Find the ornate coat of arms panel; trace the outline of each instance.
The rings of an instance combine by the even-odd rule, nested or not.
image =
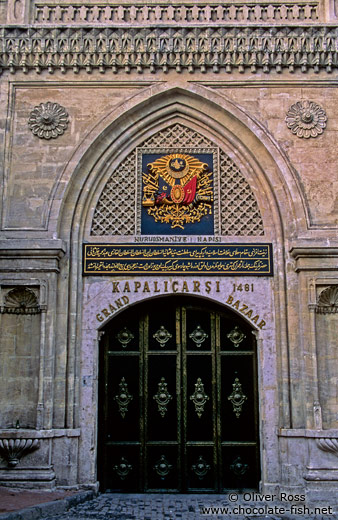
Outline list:
[[[149,137],[138,147],[134,148],[111,173],[104,188],[101,193],[94,212],[90,234],[94,236],[117,236],[124,237],[145,234],[197,235],[201,234],[231,236],[264,236],[263,221],[254,192],[242,172],[229,155],[204,136],[180,123],[175,123]],[[178,162],[185,157],[172,157],[176,154],[189,156],[203,164],[208,164],[208,169],[191,163],[192,170],[181,174],[187,165]],[[171,158],[154,165],[153,170],[149,171],[148,166],[167,156]],[[197,200],[197,195],[207,197],[211,200]],[[188,202],[194,191],[195,195],[193,202]],[[173,188],[174,201],[170,196]],[[192,174],[195,166],[197,174]],[[183,197],[182,202],[174,202]],[[164,183],[160,185],[160,177]],[[192,217],[191,223],[187,221]],[[165,177],[161,176],[164,171]]]
[[[140,221],[140,232],[147,235],[158,234],[211,235],[215,233],[215,182],[217,177],[215,174],[217,154],[209,150],[171,150],[149,150],[139,149],[138,165],[142,172],[142,178],[139,187],[141,216]]]

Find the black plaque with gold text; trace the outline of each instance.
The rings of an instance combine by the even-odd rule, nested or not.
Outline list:
[[[189,274],[200,275],[240,275],[273,276],[272,244],[214,244],[210,245],[194,244],[166,244],[157,245],[129,244],[84,244],[83,257],[83,275],[179,275]]]

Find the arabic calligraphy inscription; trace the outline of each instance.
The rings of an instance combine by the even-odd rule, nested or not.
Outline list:
[[[210,274],[225,273],[229,275],[248,274],[273,276],[272,248],[271,244],[249,245],[230,245],[222,244],[202,245],[198,244],[176,245],[142,245],[138,244],[132,245],[128,244],[102,245],[86,244],[84,250],[84,274],[141,274],[146,273],[155,275],[162,274]],[[250,286],[246,283],[245,288]]]

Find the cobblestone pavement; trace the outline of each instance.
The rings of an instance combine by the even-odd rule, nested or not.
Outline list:
[[[59,520],[209,520],[231,519],[242,520],[252,519],[259,520],[338,520],[337,509],[333,508],[314,512],[314,506],[309,506],[303,502],[293,503],[297,509],[291,509],[292,503],[288,502],[264,502],[247,500],[249,495],[239,495],[237,502],[235,493],[220,495],[145,494],[117,494],[105,493],[92,500],[77,506],[60,515],[44,518]],[[320,505],[325,507],[325,503]]]

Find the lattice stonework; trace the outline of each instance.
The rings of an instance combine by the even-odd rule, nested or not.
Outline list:
[[[104,188],[99,199],[93,218],[91,235],[133,235],[137,232],[136,197],[136,189],[137,153],[134,149],[123,161],[110,178]],[[254,195],[249,185],[237,166],[224,152],[220,150],[220,212],[221,216],[220,231],[221,235],[246,236],[255,236],[264,234],[262,218]],[[215,151],[215,145],[211,141],[194,130],[179,124],[175,124],[159,132],[139,145],[153,150],[167,148],[211,148]]]
[[[222,151],[220,153],[220,165],[221,179],[220,186],[221,228],[221,235],[251,236],[264,235],[263,223],[256,199],[248,183],[232,160]]]
[[[93,235],[131,235],[135,234],[135,171],[136,151],[132,151],[122,162],[112,175],[105,186],[99,199],[93,218],[91,233]]]

